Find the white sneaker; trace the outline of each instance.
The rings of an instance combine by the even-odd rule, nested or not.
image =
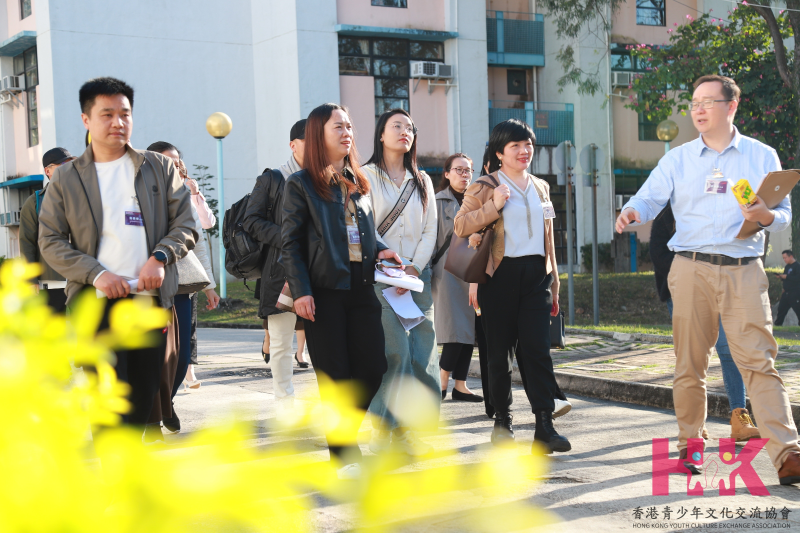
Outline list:
[[[393,439],[393,444],[398,450],[411,456],[422,456],[427,455],[433,452],[434,447],[424,442],[417,437],[413,431],[409,430],[402,435]]]
[[[373,430],[371,439],[369,443],[369,448],[372,453],[379,454],[386,452],[390,448],[391,438],[391,430],[386,430],[377,429]]]
[[[553,418],[557,418],[566,414],[571,410],[572,404],[568,401],[558,399],[554,399],[555,405],[555,409],[552,416]]]
[[[362,476],[362,472],[361,467],[359,463],[351,463],[353,464],[348,464],[337,470],[337,475],[339,480],[353,480],[358,479]]]

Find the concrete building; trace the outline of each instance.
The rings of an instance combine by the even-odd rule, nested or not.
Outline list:
[[[611,40],[588,32],[576,41],[576,60],[585,71],[599,70],[607,88],[596,96],[579,95],[573,87],[558,88],[562,70],[555,57],[560,47],[553,25],[533,0],[229,0],[223,4],[210,0],[140,1],[134,10],[100,0],[0,0],[0,80],[8,80],[0,102],[0,256],[18,256],[17,226],[20,203],[42,183],[41,153],[60,145],[79,155],[85,147],[77,95],[81,83],[93,77],[108,75],[122,78],[135,87],[133,147],[142,148],[159,139],[171,142],[182,149],[187,166],[204,165],[217,176],[215,142],[204,129],[205,118],[217,110],[229,114],[234,128],[224,142],[226,203],[230,205],[251,190],[262,169],[279,165],[289,157],[288,132],[291,125],[321,103],[332,101],[348,105],[356,127],[356,143],[364,161],[371,155],[376,116],[388,108],[408,108],[419,129],[418,155],[421,165],[437,180],[443,160],[455,150],[468,153],[479,167],[491,127],[512,116],[528,121],[536,132],[537,146],[532,172],[550,181],[559,224],[565,224],[566,202],[564,187],[559,187],[553,149],[561,141],[570,140],[580,149],[593,142],[604,152],[598,199],[599,241],[610,242],[617,194],[631,194],[630,170],[638,184],[663,152],[663,144],[641,139],[637,114],[622,107],[622,98],[608,97],[614,87],[616,55],[604,53],[617,42],[651,42],[654,28],[636,23],[637,5],[651,2],[629,1],[615,19]],[[591,240],[591,190],[578,182],[575,198],[575,251]],[[566,263],[566,229],[558,227],[556,241],[560,262]],[[679,4],[666,5],[666,21],[686,16]],[[693,138],[691,125],[682,123],[678,143]],[[702,10],[702,0],[685,0],[686,4]]]

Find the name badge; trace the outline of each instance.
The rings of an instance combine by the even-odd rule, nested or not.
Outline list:
[[[359,229],[357,226],[348,226],[347,228],[349,244],[361,244],[360,238]]]
[[[141,212],[132,210],[125,210],[125,226],[137,226],[142,227],[144,226],[143,219]]]
[[[545,220],[554,219],[556,215],[555,216],[555,211],[552,202],[548,201],[542,203],[542,207]]]
[[[728,184],[727,180],[723,178],[707,178],[705,184],[705,194],[723,194],[727,192]]]

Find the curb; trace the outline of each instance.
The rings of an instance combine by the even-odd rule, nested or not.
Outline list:
[[[636,341],[661,344],[674,344],[673,335],[667,335],[648,334],[638,333],[625,333],[590,329],[578,328],[567,326],[565,327],[566,333],[580,334],[607,337],[622,342]],[[782,350],[798,351],[800,346],[792,345],[780,345],[779,343],[778,348]],[[780,337],[776,337],[776,341],[780,339]]]
[[[240,324],[236,323],[232,324],[213,322],[198,322],[197,325],[198,328],[213,328],[236,329],[263,329],[261,325],[255,324]]]
[[[604,400],[628,403],[670,410],[674,411],[673,396],[673,391],[671,387],[588,376],[580,374],[574,374],[562,371],[554,371],[559,387],[566,392]],[[730,417],[730,409],[727,396],[719,393],[709,392],[707,396],[707,415],[728,420]],[[480,366],[477,358],[473,358],[470,365],[469,376],[480,377]],[[792,415],[796,426],[800,426],[800,404],[791,404]],[[515,360],[512,372],[512,381],[517,384],[522,382],[518,367]],[[748,398],[747,407],[754,419],[752,408]]]

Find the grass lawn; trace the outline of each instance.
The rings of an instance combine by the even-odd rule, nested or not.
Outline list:
[[[198,322],[201,327],[203,322],[211,322],[225,324],[255,324],[260,326],[262,322],[257,315],[259,301],[253,297],[253,291],[247,289],[241,281],[229,282],[227,286],[227,297],[242,301],[243,306],[234,310],[224,309],[226,310],[217,309],[210,311],[206,310],[207,301],[204,293],[201,292],[198,297]],[[254,289],[256,282],[248,282],[249,286]]]

